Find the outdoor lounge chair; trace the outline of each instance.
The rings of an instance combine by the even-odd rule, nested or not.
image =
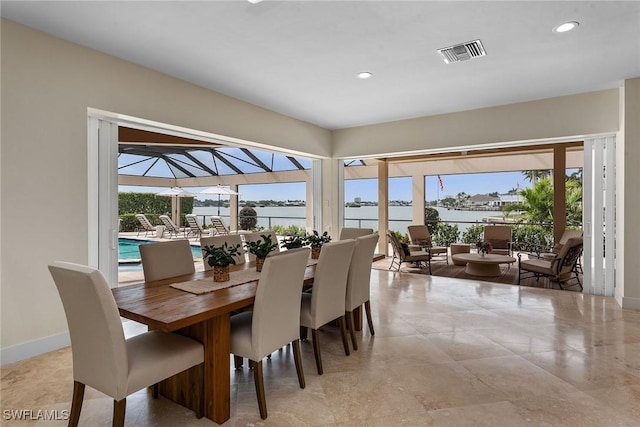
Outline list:
[[[227,235],[230,233],[229,229],[223,221],[221,217],[217,216],[211,216],[211,222],[214,227],[215,233],[215,234],[222,235]]]
[[[411,262],[420,265],[424,263],[428,266],[429,274],[431,274],[431,256],[428,252],[420,250],[421,251],[410,251],[408,245],[403,245],[393,232],[391,230],[387,230],[386,234],[392,246],[393,251],[392,260],[388,270],[394,269],[399,272],[401,264],[405,262]]]
[[[444,256],[448,265],[448,248],[445,246],[433,246],[432,239],[427,226],[425,225],[410,225],[407,229],[411,244],[419,246],[432,255],[430,256]]]
[[[512,252],[512,229],[510,226],[498,225],[488,225],[484,227],[483,241],[491,244],[492,248],[492,253],[500,255],[504,255],[511,256]]]
[[[189,230],[187,235],[195,238],[199,238],[203,236],[210,236],[210,230],[203,228],[198,221],[196,215],[192,214],[186,214],[186,218]]]
[[[518,284],[520,284],[522,279],[528,277],[535,277],[537,281],[541,277],[546,277],[550,280],[558,283],[560,289],[564,289],[562,284],[565,284],[575,276],[576,281],[582,290],[582,287],[576,267],[576,265],[582,253],[583,247],[583,241],[582,237],[569,238],[557,254],[544,254],[539,258],[532,258],[525,260],[521,259],[522,254],[518,253],[518,266],[519,264]]]
[[[187,230],[184,228],[176,226],[174,222],[166,215],[160,215],[159,217],[165,227],[165,231],[169,233],[169,238],[171,238],[175,235],[177,237],[182,233],[186,237]]]
[[[138,232],[137,236],[141,235],[140,234],[140,233],[145,232],[145,237],[147,237],[148,233],[155,233],[155,228],[144,214],[136,214],[135,216],[139,224],[138,228]]]

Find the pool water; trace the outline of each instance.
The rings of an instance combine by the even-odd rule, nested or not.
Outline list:
[[[144,244],[153,243],[153,241],[145,240],[131,239],[123,238],[119,238],[119,251],[118,256],[119,260],[130,260],[129,263],[135,263],[136,259],[139,263],[140,258],[139,245]],[[200,246],[191,245],[191,248],[193,256],[196,259],[202,258],[202,254]]]

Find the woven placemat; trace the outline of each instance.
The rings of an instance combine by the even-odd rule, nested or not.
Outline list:
[[[174,288],[195,294],[202,294],[235,286],[254,281],[259,279],[261,273],[254,270],[243,270],[239,271],[233,272],[230,275],[230,280],[225,282],[214,282],[212,278],[201,279],[171,284],[170,286]]]

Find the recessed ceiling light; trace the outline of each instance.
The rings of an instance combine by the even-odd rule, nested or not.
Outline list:
[[[553,31],[558,33],[562,33],[570,31],[578,27],[580,23],[573,21],[569,21],[571,22],[566,22],[556,27],[555,27]]]
[[[248,0],[250,3],[255,4],[259,3],[264,0]]]
[[[365,72],[361,72],[357,74],[357,77],[361,79],[367,79],[372,77],[374,75],[370,72],[366,71]]]

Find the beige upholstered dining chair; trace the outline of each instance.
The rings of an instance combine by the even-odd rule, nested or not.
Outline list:
[[[339,240],[351,239],[355,239],[355,238],[373,234],[373,229],[369,228],[355,228],[343,227],[340,232]]]
[[[48,267],[60,294],[67,319],[72,347],[74,390],[69,425],[77,427],[81,411],[85,387],[87,385],[109,396],[114,399],[113,426],[123,426],[126,412],[126,397],[135,392],[202,363],[205,357],[202,344],[184,336],[155,330],[125,340],[117,306],[107,283],[100,271],[89,267],[70,263],[56,262]],[[203,384],[195,384],[193,388],[200,402],[197,417],[203,417]]]
[[[218,247],[222,246],[225,242],[229,245],[235,246],[236,245],[240,245],[239,249],[240,253],[239,255],[233,257],[235,261],[236,265],[244,264],[246,260],[245,254],[243,249],[241,236],[238,234],[232,234],[228,235],[218,235],[211,237],[201,237],[200,242],[201,247],[210,246],[214,246]],[[213,267],[210,266],[206,260],[204,250],[203,255],[204,270],[207,271],[212,269]]]
[[[343,343],[345,354],[349,355],[350,351],[345,328],[345,307],[343,302],[346,296],[347,279],[352,256],[355,245],[355,240],[349,239],[328,243],[323,246],[315,270],[313,292],[302,294],[300,317],[300,326],[304,329],[309,327],[312,331],[312,339],[317,370],[319,375],[323,374],[319,335],[318,330],[324,325],[334,320],[338,321]]]
[[[364,304],[368,323],[369,330],[371,335],[375,335],[371,313],[370,300],[370,279],[373,256],[379,237],[376,233],[356,238],[356,243],[349,267],[347,283],[345,303],[346,321],[351,338],[354,350],[358,349],[355,333],[353,311]]]
[[[416,245],[426,249],[424,250],[432,255],[430,256],[443,256],[448,265],[448,248],[445,246],[434,246],[432,242],[432,238],[426,225],[411,225],[407,227],[408,234],[412,245]]]
[[[392,230],[387,230],[386,235],[391,244],[393,253],[392,256],[392,260],[389,267],[389,270],[394,269],[400,272],[401,263],[410,262],[420,265],[424,263],[428,266],[430,275],[431,273],[431,255],[425,251],[410,251],[408,246],[404,247]]]
[[[262,269],[252,311],[246,311],[231,317],[231,353],[240,358],[248,358],[253,369],[254,380],[261,418],[267,419],[266,398],[264,388],[262,359],[276,350],[292,342],[294,359],[300,387],[304,389],[305,383],[300,352],[300,297],[302,290],[305,271],[310,251],[307,247],[282,252],[268,257]]]
[[[185,240],[177,240],[173,241],[158,242],[141,245],[139,247],[143,269],[144,278],[146,282],[154,281],[194,273],[195,269],[193,257],[190,246],[189,241]]]
[[[264,240],[263,239],[262,235],[266,235],[270,237],[272,242],[276,244],[275,248],[271,254],[280,252],[280,245],[279,245],[276,233],[272,231],[263,231],[261,232],[257,232],[241,234],[245,242]],[[249,261],[255,261],[256,258],[254,254],[248,253],[248,257]]]

